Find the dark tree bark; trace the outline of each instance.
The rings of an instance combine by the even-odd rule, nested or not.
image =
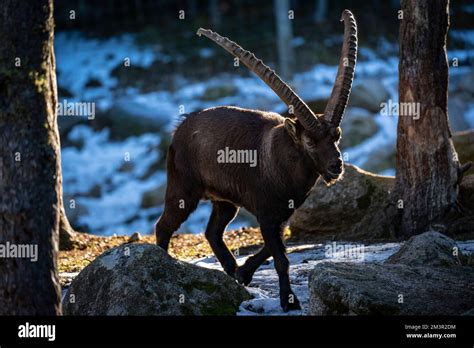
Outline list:
[[[214,28],[218,28],[220,26],[221,20],[221,16],[220,11],[219,4],[218,0],[209,0],[209,14],[211,21],[211,23]]]
[[[328,8],[328,4],[327,0],[316,0],[315,3],[315,8],[313,17],[315,22],[320,23],[326,20]]]
[[[37,246],[37,262],[24,258],[0,258],[0,315],[55,315],[61,313],[60,300],[60,289],[57,271],[58,234],[60,219],[61,187],[60,148],[56,114],[57,97],[53,41],[53,0],[0,0],[0,197],[0,244]]]
[[[80,243],[77,238],[77,233],[70,224],[65,211],[64,206],[63,197],[61,197],[60,205],[60,213],[59,236],[59,250],[69,250],[73,249],[75,244]],[[62,187],[62,181],[61,183],[61,189]]]
[[[397,230],[398,235],[407,236],[423,232],[430,226],[443,220],[455,205],[458,193],[459,163],[452,141],[447,113],[448,83],[448,67],[445,44],[449,23],[449,0],[401,0],[401,7],[403,14],[400,30],[399,97],[401,106],[405,103],[416,107],[419,103],[419,120],[414,113],[401,107],[398,123],[396,179],[392,202],[397,206],[398,223]]]

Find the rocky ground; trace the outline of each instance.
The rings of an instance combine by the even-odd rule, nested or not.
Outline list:
[[[287,240],[290,263],[290,274],[292,286],[302,305],[302,310],[289,312],[285,315],[370,314],[426,314],[441,313],[462,314],[474,307],[474,303],[467,303],[473,296],[467,295],[472,289],[474,278],[473,260],[474,240],[459,242],[454,241],[436,232],[429,232],[404,243],[379,243],[331,242],[307,244],[297,244]],[[236,283],[224,274],[218,262],[194,235],[183,235],[173,239],[171,250],[172,255],[180,254],[179,259],[187,259],[186,263],[181,263],[170,257],[162,255],[154,245],[141,243],[154,241],[149,237],[142,238],[139,242],[128,242],[128,237],[97,237],[82,251],[61,252],[60,264],[63,287],[63,298],[67,301],[73,293],[75,303],[66,305],[66,313],[79,315],[116,314],[174,315],[187,314],[212,314],[206,301],[224,303],[229,300],[233,303],[231,312],[220,313],[226,306],[212,309],[214,314],[263,315],[284,315],[279,305],[278,278],[271,258],[258,269],[250,286],[234,288]],[[243,232],[245,242],[237,241],[238,231],[226,233],[226,241],[242,252],[236,259],[241,265],[260,242],[255,229]],[[180,306],[172,308],[176,296],[181,294],[194,303],[193,312]],[[83,255],[98,255],[100,250],[107,250],[87,267],[83,273]],[[242,303],[236,306],[232,299],[236,290]],[[132,261],[123,261],[119,256],[127,251]],[[161,298],[164,286],[169,297]],[[146,259],[142,259],[143,249],[149,253]],[[397,302],[401,293],[405,299],[401,304]],[[192,256],[182,250],[192,250],[196,246]],[[65,255],[69,255],[69,263],[64,263]],[[200,253],[209,255],[196,258]],[[458,251],[453,257],[453,247]],[[162,274],[158,280],[156,274]],[[227,289],[225,293],[218,289]],[[205,269],[213,270],[210,274]]]
[[[142,236],[136,233],[131,236],[126,235],[105,237],[82,233],[78,233],[75,239],[73,250],[63,250],[59,252],[59,271],[62,285],[68,284],[74,276],[97,257],[109,249],[125,244],[136,243],[144,243],[155,244],[155,235],[148,235]],[[174,257],[181,260],[188,261],[212,255],[212,251],[203,234],[176,234],[171,238],[169,253]],[[256,250],[263,242],[259,229],[253,228],[249,228],[236,231],[229,231],[224,233],[224,240],[229,248],[235,253],[247,253]],[[289,236],[288,230],[285,236]]]
[[[145,244],[141,243],[124,245],[108,250],[77,275],[69,287],[63,301],[63,311],[65,315],[233,315],[239,307],[240,303],[252,297],[245,289],[224,273],[216,270],[211,270],[178,261],[154,244]]]
[[[430,231],[410,238],[400,249],[383,262],[362,264],[346,263],[323,263],[316,265],[309,278],[309,313],[313,315],[474,315],[474,282],[473,241],[458,243],[442,234]]]

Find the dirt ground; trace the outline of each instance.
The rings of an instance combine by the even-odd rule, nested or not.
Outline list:
[[[116,236],[106,237],[83,233],[78,233],[72,250],[59,251],[59,273],[70,272],[79,272],[90,263],[98,256],[107,250],[122,244],[131,242],[130,236]],[[172,256],[184,261],[201,257],[212,255],[212,251],[208,243],[203,234],[175,234],[171,240],[169,252]],[[255,251],[264,243],[258,228],[247,228],[233,231],[225,232],[224,236],[224,240],[226,244],[233,253],[246,254]],[[141,238],[132,242],[144,243],[155,243],[155,235],[141,236]],[[287,228],[284,235],[286,240],[291,234]]]

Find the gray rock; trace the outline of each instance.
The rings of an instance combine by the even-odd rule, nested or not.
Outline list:
[[[314,315],[460,315],[474,308],[474,268],[465,266],[449,267],[428,267],[422,266],[412,267],[401,264],[385,264],[333,263],[325,262],[317,265],[309,277],[309,314]]]
[[[129,237],[128,242],[130,243],[134,243],[140,241],[142,239],[141,234],[137,231],[135,232]]]
[[[439,232],[430,231],[412,237],[394,254],[386,260],[386,263],[391,264],[397,263],[412,266],[452,266],[461,265],[461,261],[463,257],[462,253],[459,249],[455,241]]]
[[[474,316],[474,308],[471,309],[467,311],[462,314],[464,316]]]
[[[470,95],[474,95],[474,72],[470,72],[462,76],[459,80],[456,86],[456,91],[460,91],[469,93]]]
[[[344,177],[332,186],[328,186],[322,181],[317,183],[304,203],[295,211],[290,220],[290,229],[294,238],[308,233],[314,236],[319,236],[323,239],[327,239],[328,235],[337,237],[337,239],[373,239],[388,238],[383,234],[388,231],[377,219],[373,220],[377,213],[387,202],[389,191],[393,184],[393,177],[379,176],[365,171],[355,166],[346,163]]]
[[[109,250],[97,258],[79,273],[72,283],[63,301],[63,312],[67,315],[234,315],[238,309],[240,303],[251,297],[245,289],[221,271],[207,269],[175,260],[159,247],[151,244],[127,244]]]
[[[381,172],[388,169],[394,169],[396,166],[396,144],[386,144],[373,149],[367,159],[363,166],[365,170],[376,173]]]
[[[156,187],[144,192],[142,197],[141,206],[143,208],[157,207],[163,204],[165,199],[166,185],[167,184],[163,184],[157,187]]]
[[[203,94],[201,98],[202,99],[207,101],[220,99],[229,96],[235,95],[239,92],[238,91],[237,87],[232,84],[228,83],[230,84],[224,84],[215,86],[211,86],[207,87]]]
[[[469,161],[474,162],[474,129],[466,130],[467,131],[458,132],[453,135],[453,142],[460,161],[463,164]],[[464,174],[466,175],[470,174],[474,174],[474,165]]]
[[[368,110],[372,112],[379,112],[381,108],[380,104],[387,101],[389,97],[389,94],[385,87],[379,80],[370,78],[362,80],[353,87],[350,98],[349,102],[349,106],[361,107]]]
[[[473,213],[474,213],[474,174],[469,174],[471,175],[464,176],[460,186],[459,193],[459,203],[466,209],[467,209]]]
[[[470,128],[465,118],[464,117],[464,113],[468,110],[469,102],[458,97],[450,97],[448,101],[448,110],[449,120],[450,126],[453,131],[460,131]]]
[[[132,136],[138,136],[147,133],[157,133],[161,135],[164,131],[165,122],[162,117],[156,115],[159,110],[150,106],[145,103],[138,105],[135,101],[124,98],[118,100],[110,110],[98,113],[92,125],[96,129],[108,128],[110,132],[110,138],[114,140],[122,140]]]
[[[377,131],[378,127],[371,113],[365,109],[350,107],[346,109],[341,126],[343,130],[343,135],[341,141],[341,148],[348,148],[356,145],[368,138],[374,135]]]
[[[391,168],[395,168],[396,164],[396,148],[395,144],[390,144],[388,145],[379,147],[373,150],[373,151],[367,160],[363,165],[363,169],[376,173]],[[474,130],[467,130],[454,133],[453,136],[453,142],[461,163],[463,164],[469,161],[474,162]],[[474,166],[465,174],[474,174]],[[345,130],[343,127],[343,139],[345,136]],[[451,109],[450,111],[450,118],[451,116]]]

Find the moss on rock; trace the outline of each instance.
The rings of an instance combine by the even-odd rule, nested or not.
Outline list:
[[[299,238],[309,234],[312,238],[317,237],[321,239],[348,239],[365,240],[390,239],[387,230],[381,222],[381,218],[378,214],[388,202],[389,192],[393,184],[393,177],[381,176],[370,173],[351,165],[345,165],[344,177],[332,186],[328,186],[321,182],[315,186],[302,206],[297,209],[290,220],[290,226],[293,238]]]
[[[151,244],[127,244],[106,251],[85,268],[73,281],[63,303],[64,314],[69,315],[234,315],[238,310],[240,303],[251,297],[246,290],[223,272],[205,268],[175,260],[159,247]],[[75,299],[74,303],[68,300],[72,294]]]

